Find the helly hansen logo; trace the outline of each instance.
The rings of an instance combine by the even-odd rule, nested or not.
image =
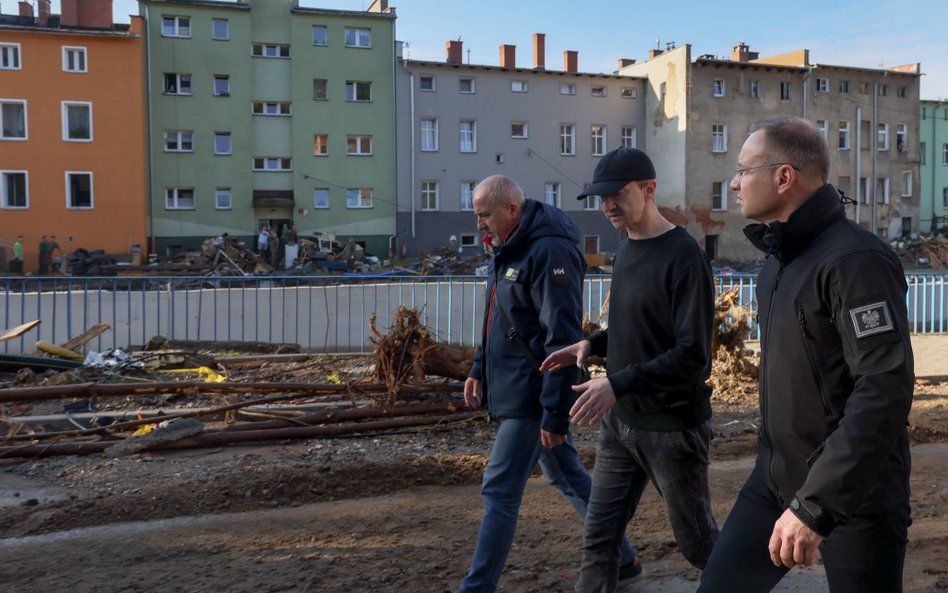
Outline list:
[[[564,266],[557,266],[553,265],[551,269],[552,275],[552,285],[559,287],[564,287],[569,285],[570,281]]]
[[[863,338],[873,335],[894,330],[894,327],[887,303],[882,301],[870,304],[848,310],[852,322],[856,337]]]
[[[564,268],[554,268],[553,271],[554,276],[565,276],[566,273]]]

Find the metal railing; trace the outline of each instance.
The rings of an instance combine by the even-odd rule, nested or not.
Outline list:
[[[37,339],[60,344],[98,322],[108,323],[112,329],[93,340],[85,348],[96,351],[141,346],[156,335],[183,340],[292,342],[307,350],[345,352],[371,350],[370,319],[374,317],[376,327],[384,333],[390,327],[399,304],[418,309],[424,322],[442,342],[470,346],[480,342],[485,293],[484,278],[470,276],[404,277],[338,276],[40,278],[0,277],[0,327],[9,328],[38,318],[43,322],[25,336],[0,344],[0,352],[32,352]],[[909,287],[907,297],[910,327],[914,333],[943,333],[948,332],[946,274],[916,273],[906,275]],[[750,339],[758,337],[754,275],[718,275],[715,282],[719,291],[738,287],[738,302],[751,311]],[[609,276],[589,275],[584,282],[584,305],[589,320],[598,321],[611,284]]]

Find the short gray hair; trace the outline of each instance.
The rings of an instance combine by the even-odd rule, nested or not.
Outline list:
[[[524,194],[521,188],[512,178],[502,175],[494,175],[484,179],[478,184],[478,188],[484,187],[488,198],[491,202],[495,201],[499,201],[503,203],[515,203],[521,207],[525,200]]]
[[[763,129],[766,149],[771,152],[773,159],[789,163],[802,172],[819,176],[825,184],[829,175],[830,164],[828,144],[822,132],[811,122],[803,118],[792,116],[781,116],[757,121],[750,127],[749,134]]]

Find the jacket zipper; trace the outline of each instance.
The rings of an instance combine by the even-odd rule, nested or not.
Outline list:
[[[760,368],[763,372],[761,383],[761,392],[760,396],[763,427],[766,435],[769,448],[768,474],[772,484],[776,491],[779,498],[779,488],[774,473],[774,447],[770,437],[769,422],[769,416],[767,412],[768,404],[768,400],[766,392],[767,384],[767,367],[766,362],[769,343],[769,335],[774,307],[774,297],[784,269],[782,263],[778,262],[778,268],[771,291],[770,302],[770,306],[767,312],[767,323],[766,330],[762,337],[761,362]]]
[[[797,319],[801,337],[807,357],[812,376],[818,388],[818,390],[825,414],[830,415],[831,409],[825,393],[824,387],[816,362],[815,358],[811,349],[809,332],[807,331],[805,321],[805,316],[803,308],[798,306],[797,309]]]

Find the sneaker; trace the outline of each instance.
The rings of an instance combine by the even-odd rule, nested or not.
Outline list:
[[[617,586],[623,586],[633,582],[643,574],[643,568],[640,559],[637,555],[633,561],[619,567]]]

